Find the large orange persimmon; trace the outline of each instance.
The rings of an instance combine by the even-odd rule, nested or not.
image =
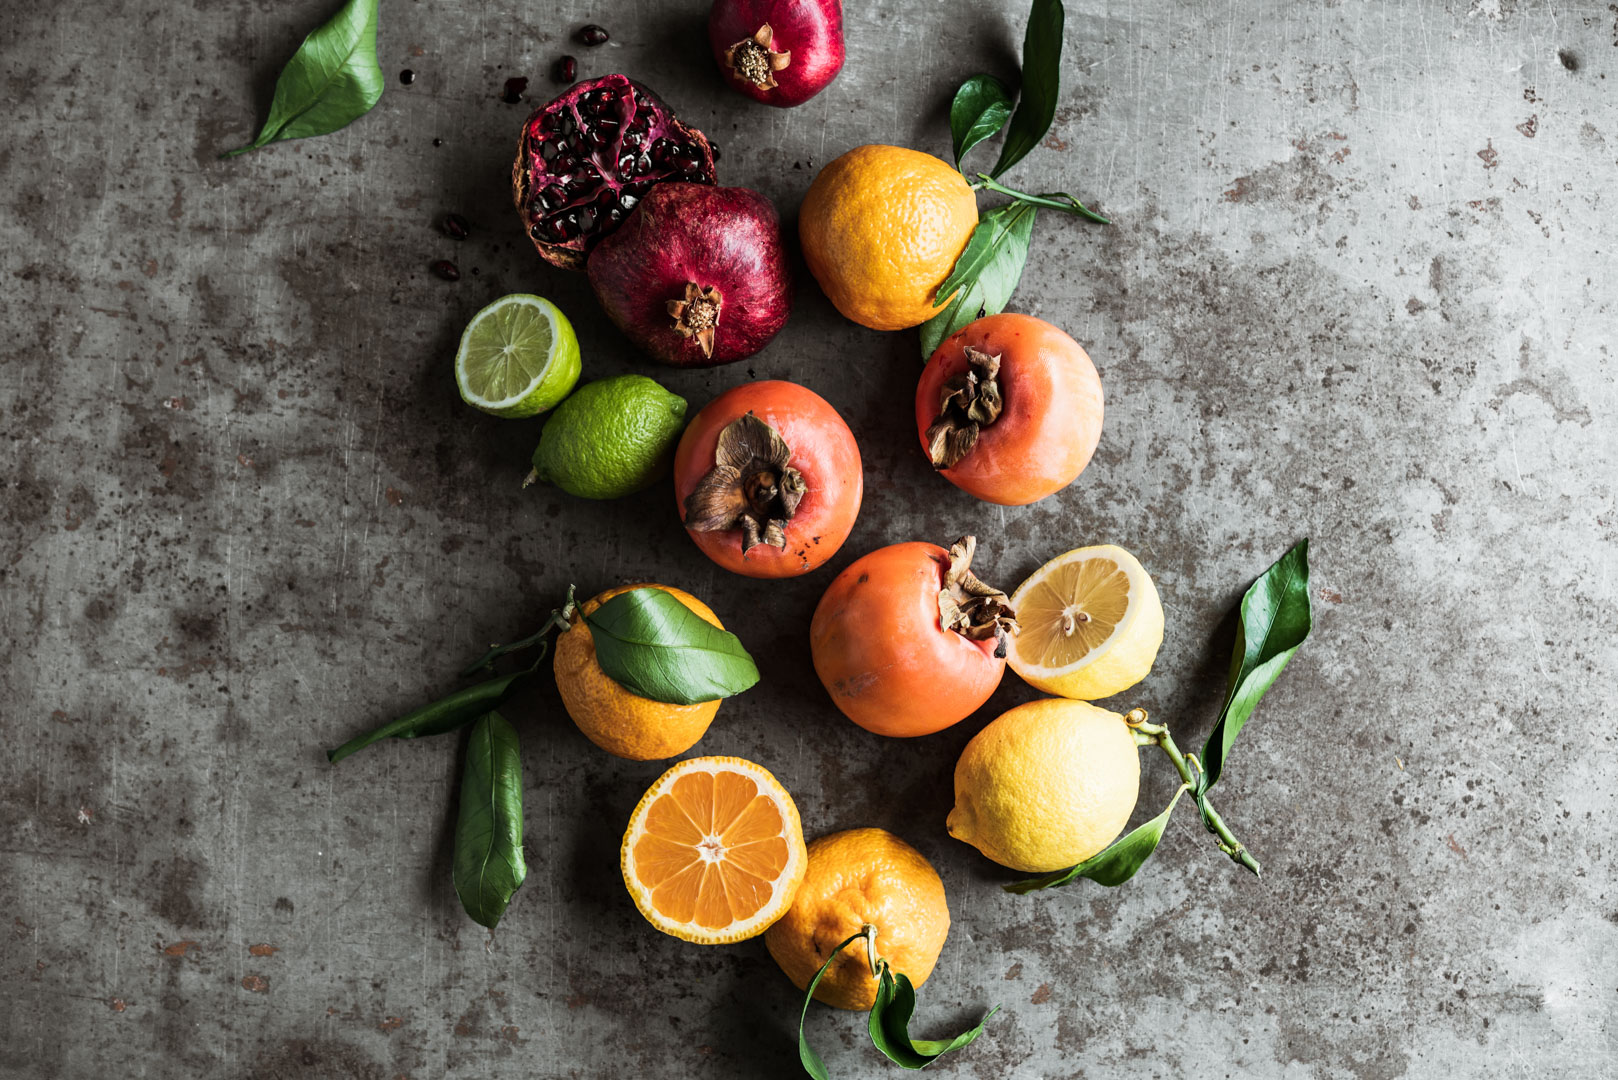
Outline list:
[[[834,580],[816,608],[810,631],[813,665],[835,704],[854,722],[877,734],[906,737],[930,734],[966,718],[989,698],[1001,680],[1005,664],[1004,636],[1017,628],[1006,594],[983,583],[970,570],[976,539],[968,535],[947,550],[926,542],[901,543],[876,550],[855,561]]]
[[[1003,505],[1029,504],[1065,488],[1085,469],[1097,445],[1103,422],[1103,392],[1097,371],[1085,350],[1061,329],[1032,316],[1004,313],[976,320],[943,342],[929,360],[916,390],[915,415],[923,449],[940,473],[958,487],[982,500]]]
[[[716,563],[739,574],[760,578],[791,577],[816,569],[839,549],[851,530],[862,500],[863,480],[860,454],[852,434],[838,413],[823,399],[805,387],[785,381],[761,381],[737,386],[714,399],[691,421],[676,449],[674,475],[680,515],[697,546]]]

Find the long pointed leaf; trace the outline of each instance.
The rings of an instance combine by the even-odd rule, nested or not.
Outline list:
[[[991,209],[981,217],[952,273],[938,291],[941,296],[955,295],[946,307],[922,325],[920,334],[923,356],[928,357],[951,334],[983,315],[1003,311],[1019,281],[1027,260],[1036,212],[1031,205],[1019,202]]]
[[[1051,126],[1059,96],[1061,55],[1063,44],[1064,9],[1061,0],[1034,0],[1025,34],[1022,63],[1022,82],[1020,100],[1010,122],[1000,156],[990,174],[998,177],[1028,154],[1045,136]]]
[[[1270,688],[1313,627],[1307,556],[1308,539],[1303,539],[1258,578],[1243,597],[1224,705],[1207,741],[1201,758],[1202,776],[1198,786],[1199,797],[1218,781],[1234,742],[1265,692]]]
[[[373,743],[389,738],[407,739],[445,734],[459,729],[491,710],[506,697],[514,683],[535,669],[530,668],[511,674],[484,681],[428,704],[353,739],[339,747],[327,752],[329,762],[333,764]]]
[[[808,985],[802,1010],[800,1015],[799,1038],[799,1049],[800,1061],[807,1073],[816,1080],[831,1080],[822,1059],[808,1044],[804,1029],[808,1010],[820,981],[840,952],[854,941],[862,939],[865,935],[862,931],[851,936],[836,946]]]
[[[957,166],[972,148],[999,132],[1012,114],[1013,100],[1010,90],[998,78],[981,73],[969,79],[960,86],[952,102],[950,113],[950,122],[954,155]]]
[[[1115,887],[1130,879],[1154,852],[1161,839],[1171,815],[1186,788],[1182,784],[1164,811],[1090,859],[1074,867],[1003,886],[1005,891],[1022,894],[1047,888],[1066,886],[1081,877],[1088,878],[1104,886]]]

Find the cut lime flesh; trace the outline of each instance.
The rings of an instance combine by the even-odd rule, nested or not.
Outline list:
[[[482,411],[508,418],[533,416],[554,407],[571,392],[579,377],[581,366],[578,341],[569,321],[555,305],[540,297],[527,294],[513,294],[498,299],[476,314],[462,335],[455,362],[456,380],[463,400]]]

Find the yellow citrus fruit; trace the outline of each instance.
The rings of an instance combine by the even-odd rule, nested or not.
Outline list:
[[[849,319],[876,330],[896,330],[918,325],[935,315],[934,294],[952,270],[978,220],[976,198],[959,171],[932,155],[896,146],[865,145],[849,151],[822,168],[808,191],[800,211],[800,239],[809,268],[833,304]]]
[[[1076,549],[1048,561],[1019,586],[1010,599],[1021,628],[1008,647],[1007,662],[1027,683],[1046,693],[1087,701],[1109,697],[1137,684],[1149,673],[1164,637],[1164,612],[1154,583],[1140,563],[1123,548],[1107,545]]]
[[[863,828],[822,836],[808,846],[808,870],[788,911],[765,934],[766,947],[789,978],[803,991],[836,946],[869,924],[876,928],[875,951],[896,972],[904,974],[918,987],[930,976],[948,933],[950,918],[942,882],[932,865],[911,846],[883,829]],[[856,942],[841,952],[817,987],[815,999],[840,1009],[870,1010],[877,992],[864,943]]]
[[[691,748],[704,735],[719,708],[720,700],[684,705],[660,702],[636,696],[606,675],[598,663],[592,634],[582,615],[592,613],[613,596],[639,588],[654,587],[672,595],[699,617],[722,629],[719,619],[705,604],[680,589],[659,585],[633,584],[604,591],[582,605],[582,612],[557,639],[554,663],[555,677],[564,706],[580,730],[596,745],[617,756],[637,760],[658,760],[676,756]]]
[[[1011,709],[989,724],[968,743],[956,765],[954,776],[955,804],[945,825],[952,836],[974,846],[993,861],[1018,870],[1041,873],[1073,866],[1098,853],[1115,839],[1127,823],[1138,797],[1140,770],[1138,750],[1132,732],[1121,715],[1080,701],[1049,697]]]
[[[758,936],[786,911],[803,878],[807,860],[799,815],[792,798],[770,772],[755,764],[735,757],[704,757],[685,760],[666,771],[644,795],[631,817],[621,848],[621,868],[626,887],[645,918],[665,933],[699,944],[726,944]]]

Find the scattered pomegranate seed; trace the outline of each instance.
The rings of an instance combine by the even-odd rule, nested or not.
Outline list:
[[[443,220],[443,231],[449,236],[457,240],[465,240],[469,234],[469,226],[464,217],[454,213],[448,213]]]
[[[599,46],[610,40],[610,36],[607,30],[597,24],[587,24],[578,31],[577,38],[582,44],[591,47]]]
[[[444,280],[453,282],[459,280],[461,276],[459,269],[453,262],[446,260],[439,260],[431,263],[430,270]]]
[[[553,76],[556,82],[563,84],[570,84],[574,82],[577,76],[577,61],[573,56],[565,55],[556,61],[553,71]]]

